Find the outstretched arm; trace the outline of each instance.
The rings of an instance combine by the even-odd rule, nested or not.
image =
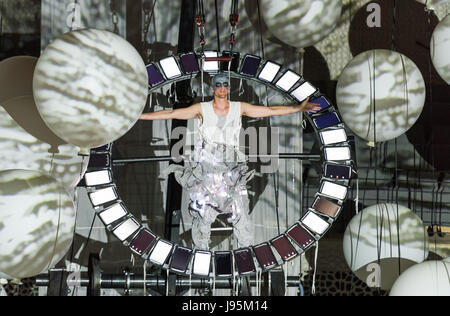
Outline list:
[[[245,116],[253,118],[263,118],[277,116],[281,116],[298,113],[299,112],[310,112],[315,113],[321,110],[321,108],[317,106],[320,105],[315,103],[310,103],[308,97],[303,103],[299,105],[289,106],[275,106],[271,107],[261,106],[257,106],[246,103],[242,103],[242,107],[241,111],[242,116]]]
[[[197,117],[201,117],[201,104],[195,104],[187,108],[172,110],[166,110],[155,112],[150,113],[142,114],[139,119],[142,120],[169,120],[173,119],[182,120],[189,120]]]

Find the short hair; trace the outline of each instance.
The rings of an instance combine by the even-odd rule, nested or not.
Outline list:
[[[223,80],[221,81],[225,81],[229,83],[229,79],[227,75],[224,73],[220,73],[216,75],[212,78],[212,86],[215,87],[217,82],[221,79]]]

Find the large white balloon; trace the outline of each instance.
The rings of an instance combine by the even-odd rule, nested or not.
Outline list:
[[[92,29],[85,29],[64,34],[49,45],[39,59],[34,75],[33,90],[37,108],[48,127],[58,136],[69,143],[84,148],[92,148],[99,147],[117,140],[129,131],[137,121],[145,106],[148,94],[148,75],[144,62],[134,47],[121,37],[110,32]]]
[[[0,174],[0,271],[15,278],[21,279],[35,276],[52,267],[60,261],[66,254],[72,242],[76,218],[75,206],[70,196],[60,183],[54,179],[35,171],[17,170],[1,171]]]
[[[449,53],[450,49],[450,15],[449,15],[441,21],[435,29],[431,41],[431,55],[433,63],[440,76],[450,85],[450,57]]]
[[[83,157],[78,155],[80,149],[72,145],[63,145],[59,146],[59,153],[50,153],[52,145],[38,139],[32,135],[23,128],[11,117],[7,111],[0,106],[0,171],[5,170],[19,169],[28,170],[35,170],[51,176],[61,182],[66,188],[69,191],[73,190],[85,174],[89,161],[89,157]]]
[[[442,261],[429,261],[414,266],[403,273],[394,284],[390,293],[390,296],[432,296],[430,297],[439,296],[450,296],[450,263]]]
[[[347,65],[339,79],[336,91],[338,107],[347,126],[360,137],[371,142],[380,142],[392,140],[407,132],[418,120],[423,110],[426,97],[426,88],[424,79],[418,67],[407,57],[399,53],[387,50],[372,50],[361,54],[356,57]]]
[[[28,95],[32,95],[32,81],[35,68],[38,59],[36,57],[24,56],[11,57],[0,62],[0,105],[11,99]]]
[[[410,210],[402,205],[390,204],[381,204],[372,206],[364,210],[352,219],[346,230],[343,241],[344,255],[347,263],[354,273],[364,282],[371,286],[389,290],[401,272],[413,265],[422,262],[427,258],[429,253],[428,248],[429,242],[424,225],[420,218]]]
[[[271,33],[283,42],[291,46],[299,48],[303,48],[311,46],[317,43],[331,33],[336,26],[341,16],[342,8],[342,0],[262,0],[261,5],[264,21]]]

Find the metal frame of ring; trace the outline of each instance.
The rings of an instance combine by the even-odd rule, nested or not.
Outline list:
[[[309,121],[322,145],[323,173],[320,189],[316,196],[314,203],[307,211],[304,217],[294,224],[284,233],[265,243],[247,248],[226,252],[217,252],[222,255],[228,253],[231,257],[231,267],[223,267],[227,271],[233,271],[233,275],[224,276],[231,278],[235,275],[246,276],[261,271],[266,272],[289,261],[313,247],[328,231],[339,216],[351,185],[352,176],[356,174],[356,170],[344,124],[336,108],[328,98],[299,74],[275,62],[248,54],[240,58],[240,64],[236,71],[230,73],[230,77],[246,80],[251,80],[274,89],[298,104],[309,96],[312,102],[321,104],[322,110],[315,114],[306,113]],[[143,227],[121,201],[112,177],[111,144],[91,150],[91,159],[85,179],[87,189],[95,210],[107,229],[135,254],[166,270],[179,274],[203,278],[223,276],[214,274],[216,270],[215,253],[202,251],[179,251],[186,249],[159,237],[148,229]],[[197,54],[193,52],[176,56],[170,56],[164,59],[164,64],[159,62],[148,65],[149,81],[149,93],[173,83],[194,78],[200,73],[204,60]],[[330,166],[337,170],[341,167],[350,169],[350,177],[330,172]],[[213,74],[229,67],[219,60],[213,68],[219,70],[207,73]],[[228,55],[215,52],[219,58]],[[173,74],[171,78],[165,77],[168,73]],[[248,67],[243,63],[248,60]],[[176,253],[176,264],[173,257]],[[258,250],[266,250],[264,254]],[[163,69],[170,66],[175,68]]]

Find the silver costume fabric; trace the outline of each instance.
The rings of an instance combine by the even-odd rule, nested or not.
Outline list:
[[[219,214],[227,214],[229,223],[233,225],[233,231],[239,247],[247,247],[253,244],[253,237],[252,226],[249,219],[249,202],[247,190],[247,184],[254,176],[255,171],[249,171],[245,155],[235,147],[209,142],[203,137],[197,144],[189,157],[183,156],[185,166],[172,165],[164,172],[168,174],[174,173],[176,179],[190,195],[189,211],[193,218],[192,233],[193,244],[196,249],[209,250],[209,246],[211,234],[211,226]]]

